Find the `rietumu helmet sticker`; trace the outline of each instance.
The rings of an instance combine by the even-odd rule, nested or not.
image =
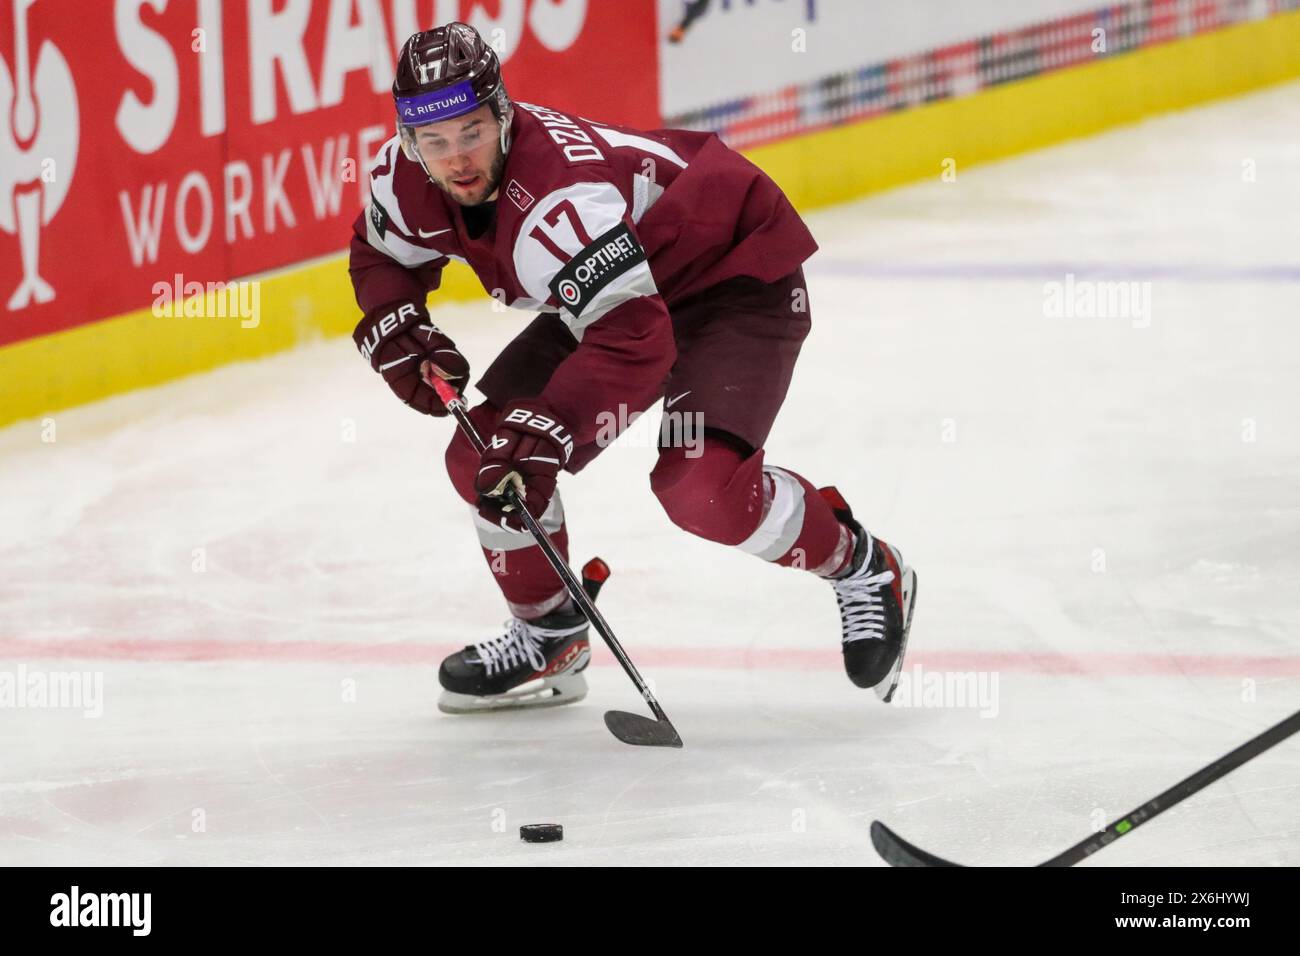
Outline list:
[[[410,126],[417,126],[452,118],[474,111],[480,106],[471,82],[467,80],[442,89],[409,96],[395,97],[400,122]]]

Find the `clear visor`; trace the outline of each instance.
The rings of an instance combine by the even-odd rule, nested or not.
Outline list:
[[[421,158],[426,162],[432,162],[471,152],[489,143],[499,136],[501,127],[499,121],[479,118],[466,128],[457,128],[455,121],[418,126],[399,124],[398,128],[406,154],[412,159]]]

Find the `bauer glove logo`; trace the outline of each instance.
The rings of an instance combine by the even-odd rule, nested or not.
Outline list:
[[[545,434],[563,449],[565,462],[570,458],[573,450],[573,437],[566,429],[552,418],[534,412],[522,407],[513,409],[503,418],[503,422],[521,426],[527,429]]]
[[[407,319],[415,318],[418,314],[417,306],[407,303],[386,314],[368,328],[359,345],[361,356],[370,362],[374,353],[384,341],[401,328]]]

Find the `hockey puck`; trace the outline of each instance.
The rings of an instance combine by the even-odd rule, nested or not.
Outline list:
[[[563,825],[552,823],[522,825],[520,829],[520,837],[524,842],[537,843],[557,842],[563,840]]]

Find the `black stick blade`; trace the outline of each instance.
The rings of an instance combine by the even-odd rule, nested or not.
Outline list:
[[[656,720],[644,716],[622,711],[607,711],[604,715],[605,724],[612,734],[621,741],[631,745],[681,748],[684,744],[673,725],[666,720]]]
[[[873,845],[884,861],[894,867],[957,867],[961,865],[943,859],[918,848],[904,840],[879,821],[873,821],[870,830]]]

